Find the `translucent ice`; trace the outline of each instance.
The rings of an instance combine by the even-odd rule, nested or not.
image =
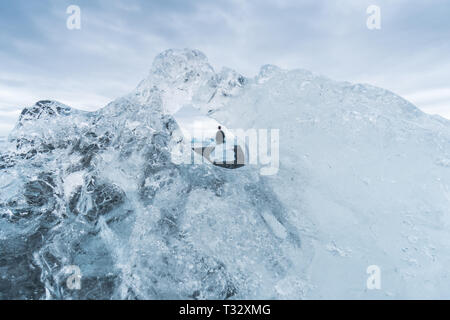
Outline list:
[[[41,101],[23,111],[0,158],[0,298],[39,299],[178,299],[393,298],[444,298],[450,295],[448,283],[450,194],[448,164],[450,157],[450,126],[447,120],[425,114],[393,93],[369,86],[335,82],[303,70],[289,71],[266,65],[255,78],[247,78],[227,68],[217,74],[200,51],[187,50],[167,50],[157,57],[149,74],[132,93],[116,100],[97,112],[83,112],[53,101]],[[209,163],[186,164],[178,159],[191,159],[192,151],[171,114],[187,105],[214,118],[229,129],[280,129],[280,168],[275,176],[261,176],[258,166],[248,165],[235,171],[219,168]],[[367,290],[367,269],[369,265],[379,265],[381,272],[381,290]],[[81,273],[81,285],[79,291],[66,284],[75,265]]]

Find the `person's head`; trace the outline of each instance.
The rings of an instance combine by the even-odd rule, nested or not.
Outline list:
[[[221,126],[218,126],[218,129],[221,130]]]

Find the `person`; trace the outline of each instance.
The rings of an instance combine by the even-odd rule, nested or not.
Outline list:
[[[218,126],[218,130],[216,134],[216,145],[219,145],[224,143],[225,141],[225,135],[223,131],[221,130],[221,126]]]

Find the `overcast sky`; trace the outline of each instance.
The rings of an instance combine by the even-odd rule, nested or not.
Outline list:
[[[423,110],[450,118],[450,0],[274,0],[270,1],[206,0],[69,0],[0,0],[0,135],[7,135],[14,124],[21,109],[43,99],[53,99],[84,110],[93,110],[103,106],[113,99],[130,92],[147,73],[155,55],[168,48],[195,48],[204,52],[216,69],[227,66],[249,77],[256,75],[261,65],[271,63],[287,69],[300,68],[307,69],[334,79],[368,83],[391,90],[410,100]],[[377,4],[381,9],[381,30],[369,30],[366,25],[368,5]],[[81,30],[67,30],[67,7],[73,4],[81,8]]]

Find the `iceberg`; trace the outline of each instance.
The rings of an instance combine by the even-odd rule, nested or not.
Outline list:
[[[228,68],[216,73],[201,51],[170,49],[157,56],[148,76],[129,94],[94,112],[83,112],[55,101],[46,100],[24,109],[0,156],[0,299],[341,299],[444,298],[450,295],[447,266],[450,262],[449,201],[450,122],[440,117],[427,115],[402,98],[386,90],[366,85],[337,82],[304,70],[284,70],[274,66],[264,66],[256,77],[248,78]],[[276,175],[260,175],[260,165],[247,165],[237,170],[227,170],[205,162],[189,161],[196,156],[172,114],[188,105],[230,129],[279,129],[279,169]],[[382,287],[374,291],[367,285],[368,267],[379,266]],[[67,285],[74,271],[78,270],[79,286]]]

